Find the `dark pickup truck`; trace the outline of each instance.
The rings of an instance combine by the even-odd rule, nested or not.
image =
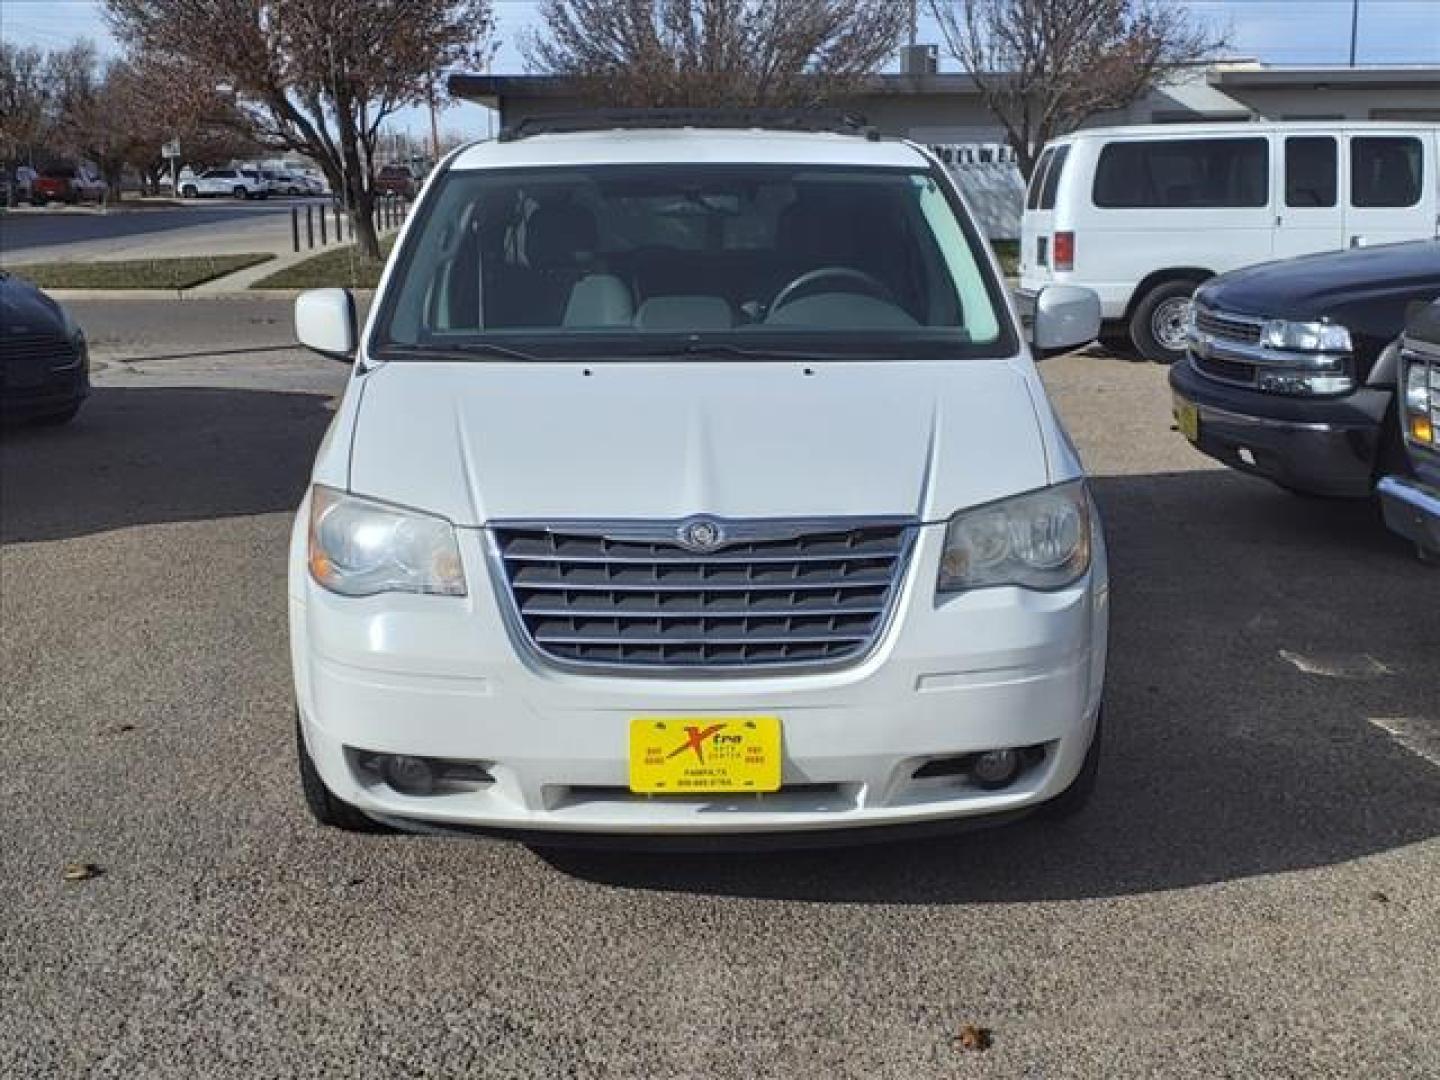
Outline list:
[[[1324,496],[1369,498],[1382,476],[1408,471],[1395,398],[1399,349],[1390,347],[1403,330],[1408,309],[1440,298],[1440,240],[1436,239],[1308,256],[1243,269],[1211,279],[1196,292],[1189,318],[1187,358],[1173,367],[1170,376],[1177,426],[1198,449],[1231,467],[1263,477],[1291,490]]]
[[[1392,530],[1414,542],[1423,560],[1440,563],[1440,300],[1413,314],[1400,345],[1397,390],[1398,415],[1408,455],[1409,474],[1384,477],[1378,489],[1386,521]]]

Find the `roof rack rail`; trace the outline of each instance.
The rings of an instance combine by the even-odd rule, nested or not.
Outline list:
[[[571,133],[630,129],[721,128],[847,134],[878,142],[881,134],[859,114],[826,109],[738,108],[628,108],[536,115],[504,127],[498,135],[498,141],[508,142],[544,134]]]

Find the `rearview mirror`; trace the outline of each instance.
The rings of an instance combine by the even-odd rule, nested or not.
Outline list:
[[[1051,285],[1042,289],[1036,297],[1031,337],[1034,350],[1041,358],[1071,350],[1096,340],[1101,332],[1102,312],[1098,295],[1090,289],[1067,285]]]
[[[346,362],[354,362],[358,333],[354,298],[348,290],[339,288],[325,288],[306,291],[296,298],[294,314],[296,337],[302,345],[322,355]]]

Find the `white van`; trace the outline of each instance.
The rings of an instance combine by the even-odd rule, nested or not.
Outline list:
[[[1197,284],[1216,274],[1252,264],[1319,251],[1440,236],[1440,124],[1376,122],[1260,122],[1128,127],[1079,131],[1048,145],[1038,162],[1028,189],[1021,233],[1021,295],[1057,282],[1085,286],[1101,296],[1106,343],[1166,364],[1184,356],[1187,301]]]
[[[301,784],[313,815],[333,827],[668,835],[808,833],[1074,812],[1094,782],[1107,641],[1108,575],[1101,527],[1077,455],[1050,405],[992,254],[941,163],[913,144],[833,132],[739,130],[535,130],[463,149],[440,165],[403,231],[361,335],[350,296],[333,288],[300,296],[295,313],[300,342],[355,365],[292,533],[289,588]],[[1031,336],[1041,352],[1091,341],[1100,327],[1099,302],[1085,290],[1055,285],[1039,297]]]

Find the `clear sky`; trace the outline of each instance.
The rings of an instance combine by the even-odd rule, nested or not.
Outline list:
[[[1348,62],[1352,0],[1172,0],[1188,7],[1201,19],[1230,27],[1233,55],[1250,56],[1275,64],[1342,64]],[[1440,64],[1440,0],[1359,0],[1358,61],[1363,64]],[[88,37],[107,52],[116,49],[105,26],[100,0],[0,0],[0,32],[8,42],[45,48],[62,47],[77,38]],[[517,73],[525,70],[518,40],[534,23],[538,0],[495,0],[500,48],[491,69],[498,73]],[[452,107],[442,121],[444,128],[470,135],[485,133],[490,122],[488,111],[469,105]],[[419,130],[425,125],[418,111],[399,116],[400,124]],[[921,26],[921,40],[936,40],[938,35],[928,21]]]

